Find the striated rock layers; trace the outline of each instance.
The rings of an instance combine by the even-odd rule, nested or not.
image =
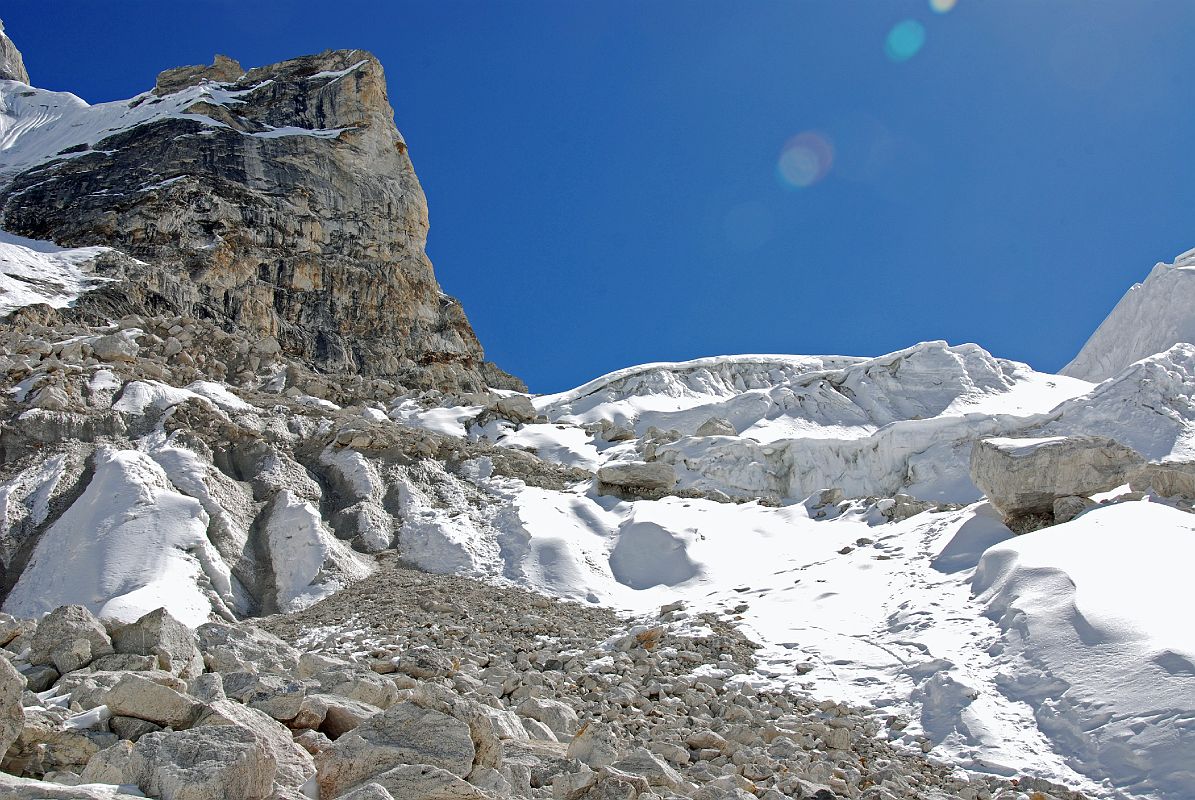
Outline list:
[[[87,106],[72,96],[8,84],[0,107],[15,138],[0,161],[0,226],[12,233],[67,245],[108,245],[132,257],[104,263],[105,276],[119,279],[81,297],[72,312],[85,320],[165,313],[212,321],[254,339],[277,340],[283,354],[323,373],[371,375],[412,387],[474,392],[487,386],[521,389],[521,383],[489,363],[459,303],[441,291],[424,250],[428,229],[426,199],[394,121],[381,65],[369,52],[329,51],[247,71],[221,55],[211,67],[183,67],[161,73],[156,88],[127,102]],[[4,37],[0,77],[27,80],[18,50]]]
[[[24,64],[22,55],[5,33],[3,22],[0,20],[0,80],[12,80],[28,84],[29,77]]]

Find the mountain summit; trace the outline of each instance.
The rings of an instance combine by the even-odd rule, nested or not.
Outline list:
[[[111,261],[104,276],[112,279],[76,300],[73,313],[85,319],[172,313],[209,321],[256,341],[271,339],[285,356],[320,372],[383,378],[408,387],[476,391],[492,386],[521,389],[522,384],[489,363],[459,303],[441,291],[424,250],[429,227],[426,199],[394,121],[381,64],[367,51],[331,51],[244,71],[234,60],[220,56],[211,67],[183,67],[161,73],[153,90],[126,101],[89,105],[74,96],[6,82],[0,86],[0,127],[6,143],[0,163],[0,226],[11,233],[73,247],[103,245],[132,258]],[[3,39],[6,76],[25,83],[20,53]]]

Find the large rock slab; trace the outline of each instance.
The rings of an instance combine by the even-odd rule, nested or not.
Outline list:
[[[262,750],[267,753],[275,767],[275,782],[281,787],[298,788],[315,775],[315,764],[310,754],[294,741],[291,733],[286,727],[263,712],[230,700],[223,699],[211,702],[195,723],[194,729],[207,728],[232,729],[247,732]]]
[[[129,749],[98,754],[94,764],[88,764],[82,775],[84,780],[135,784],[147,795],[165,800],[227,800],[232,797],[247,800],[264,800],[272,795],[276,767],[273,757],[249,731],[235,727],[200,727],[184,731],[152,733],[144,736]]]
[[[122,792],[118,786],[101,784],[89,784],[73,786],[63,785],[0,773],[0,796],[7,800],[138,800],[139,796]]]
[[[301,654],[298,650],[277,637],[251,625],[243,623],[236,625],[212,622],[203,625],[196,630],[200,649],[207,668],[215,672],[228,673],[239,671],[291,675],[297,673]]]
[[[321,796],[333,797],[381,773],[402,765],[423,764],[438,767],[462,778],[468,775],[474,764],[475,748],[467,724],[446,714],[419,706],[411,702],[401,702],[367,721],[338,739],[333,746],[320,753],[316,760]]]
[[[488,795],[483,791],[450,772],[433,766],[420,764],[421,765],[407,765],[394,768],[371,778],[370,783],[376,784],[387,790],[394,800],[488,800]]]
[[[25,716],[21,701],[22,695],[26,685],[26,680],[7,659],[0,657],[0,755],[3,755],[18,737],[23,729]]]
[[[1015,531],[1053,523],[1053,507],[1055,499],[1071,496],[1085,497],[1123,485],[1145,460],[1140,454],[1110,438],[1095,436],[1059,436],[1043,438],[997,438],[981,440],[974,445],[970,465],[971,479]]]
[[[600,485],[611,487],[627,492],[642,493],[672,490],[677,480],[674,468],[669,464],[661,462],[619,462],[602,467],[597,474]]]
[[[168,687],[134,674],[126,674],[102,698],[112,714],[146,720],[162,726],[177,727],[190,724],[199,714],[201,706],[196,700]]]
[[[94,659],[114,652],[111,641],[102,623],[86,607],[79,605],[70,605],[57,608],[41,620],[31,641],[30,662],[35,665],[50,664],[64,674],[88,665]]]
[[[1195,499],[1195,462],[1186,461],[1182,462],[1174,462],[1152,463],[1144,465],[1130,479],[1130,488],[1134,491],[1150,492],[1163,497]]]
[[[117,653],[156,656],[160,668],[188,680],[202,673],[204,668],[203,657],[199,650],[195,634],[186,626],[174,618],[162,607],[146,614],[137,620],[114,631],[112,637],[112,643]]]

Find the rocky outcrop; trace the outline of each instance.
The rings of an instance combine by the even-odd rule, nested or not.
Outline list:
[[[1166,461],[1168,462],[1144,464],[1131,478],[1130,487],[1134,492],[1151,492],[1162,497],[1195,500],[1195,462],[1187,461]]]
[[[22,55],[5,32],[3,22],[0,20],[0,80],[13,80],[25,84],[29,84],[29,77],[24,64]]]
[[[427,202],[393,118],[381,64],[365,51],[344,49],[243,71],[235,61],[219,56],[211,67],[184,67],[161,73],[154,91],[134,98],[113,132],[89,122],[88,109],[74,109],[72,118],[35,126],[24,136],[51,136],[66,144],[75,128],[80,142],[14,176],[0,191],[0,224],[5,230],[66,245],[108,245],[136,258],[109,263],[105,277],[120,279],[85,295],[71,314],[88,319],[115,319],[131,313],[171,313],[211,320],[254,341],[271,339],[282,353],[325,372],[386,377],[409,387],[478,391],[488,386],[522,388],[521,383],[489,364],[459,302],[441,292],[424,249],[428,230]]]
[[[1058,436],[1043,438],[998,438],[981,440],[973,447],[970,465],[971,478],[1014,531],[1023,531],[1054,523],[1056,500],[1071,497],[1082,498],[1123,485],[1144,461],[1141,455],[1111,439],[1095,436]]]
[[[676,484],[676,474],[672,465],[661,462],[618,462],[602,467],[597,474],[600,488],[607,491],[637,494],[671,490]]]
[[[26,685],[25,679],[11,664],[7,659],[0,657],[0,755],[7,751],[20,734],[24,721],[24,715],[21,698]]]

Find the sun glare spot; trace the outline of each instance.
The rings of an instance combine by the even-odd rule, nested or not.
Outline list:
[[[832,144],[824,134],[814,131],[806,131],[795,136],[786,143],[781,153],[778,164],[778,173],[785,184],[797,188],[803,188],[811,186],[821,180],[829,171],[833,163],[834,151]]]
[[[935,13],[944,14],[952,10],[957,5],[957,0],[929,0],[930,7]]]
[[[924,27],[918,22],[914,20],[904,20],[893,27],[888,34],[885,45],[885,53],[892,60],[898,62],[904,62],[916,55],[923,47],[926,35]]]

